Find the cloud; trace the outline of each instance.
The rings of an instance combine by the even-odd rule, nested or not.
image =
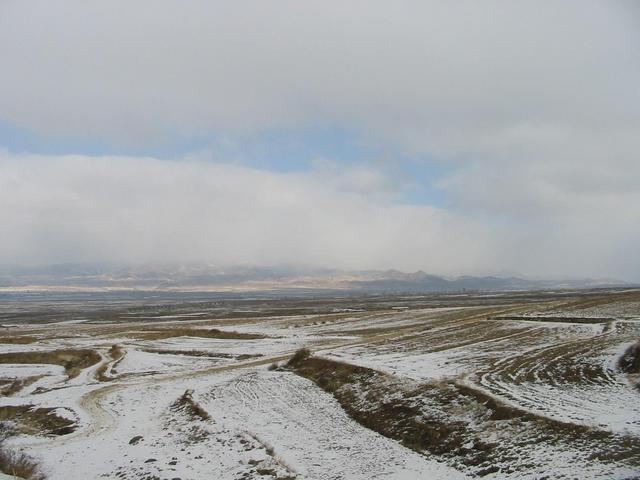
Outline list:
[[[432,207],[397,205],[368,194],[345,191],[339,182],[326,181],[328,173],[278,174],[235,165],[196,161],[166,161],[149,158],[63,156],[57,157],[14,155],[5,152],[0,158],[0,215],[5,233],[0,241],[0,263],[44,263],[72,261],[173,261],[206,260],[222,264],[248,263],[257,264],[293,263],[350,268],[388,268],[395,266],[411,269],[417,265],[434,270],[450,272],[465,265],[481,266],[475,259],[485,247],[469,247],[464,240],[472,230],[477,238],[488,234],[481,226],[470,224]]]
[[[0,111],[5,119],[45,134],[83,135],[114,141],[134,143],[168,135],[187,135],[214,130],[246,131],[327,123],[356,128],[373,139],[391,142],[408,150],[455,155],[501,141],[510,129],[531,123],[544,126],[569,124],[578,129],[615,129],[639,120],[637,85],[640,81],[639,36],[628,3],[567,0],[553,3],[491,1],[487,2],[403,1],[308,2],[186,1],[93,2],[68,0],[61,2],[2,2],[0,20],[0,56],[3,60],[3,81],[0,88]]]
[[[601,274],[636,275],[638,264],[629,255],[631,246],[640,239],[637,224],[616,225],[621,219],[631,222],[638,213],[637,207],[611,204],[621,211],[600,213],[601,225],[590,224],[590,217],[518,224],[426,206],[398,204],[392,197],[374,192],[344,189],[339,176],[332,181],[327,172],[275,173],[235,165],[198,160],[167,161],[150,158],[16,155],[5,152],[0,155],[0,216],[5,234],[0,239],[0,262],[33,264],[86,261],[158,262],[203,260],[223,264],[267,264],[290,263],[358,269],[381,268],[423,269],[438,273],[489,273],[504,269],[518,269],[532,275]]]
[[[358,143],[375,146],[394,159],[409,159],[441,174],[437,183],[444,197],[443,207],[402,205],[401,197],[414,180],[394,173],[394,163],[344,166],[340,158],[331,158],[305,174],[283,174],[207,161],[165,161],[132,157],[103,158],[3,155],[0,211],[13,232],[2,240],[4,261],[42,261],[87,258],[207,258],[222,262],[316,262],[345,267],[394,267],[446,272],[472,272],[512,269],[531,274],[614,275],[637,279],[640,263],[630,253],[640,238],[640,171],[637,153],[640,149],[640,14],[634,1],[565,0],[560,2],[335,1],[279,2],[172,0],[99,2],[68,0],[57,3],[10,1],[0,3],[0,119],[47,137],[82,139],[133,148],[211,136],[239,143],[261,132],[308,130],[325,126],[351,132]]]
[[[334,161],[324,158],[318,158],[313,161],[313,173],[318,180],[328,183],[338,191],[395,198],[404,192],[411,189],[411,180],[405,175],[392,169],[386,162],[370,162],[346,166]]]

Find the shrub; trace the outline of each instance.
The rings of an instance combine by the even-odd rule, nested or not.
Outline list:
[[[618,363],[618,368],[623,372],[632,374],[636,373],[640,373],[640,341],[632,345],[627,348],[623,355],[619,358]]]
[[[311,351],[307,348],[301,348],[291,357],[287,363],[288,366],[294,366],[300,364],[311,356]]]
[[[209,420],[210,416],[208,412],[198,403],[194,400],[193,395],[193,390],[187,389],[182,396],[175,401],[172,406],[173,410],[185,412],[191,416],[197,417],[203,420]]]
[[[40,470],[40,465],[30,457],[21,452],[13,452],[0,447],[0,471],[6,474],[20,477],[26,480],[45,480],[45,476]]]

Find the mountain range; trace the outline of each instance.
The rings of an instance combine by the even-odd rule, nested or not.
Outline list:
[[[264,291],[309,290],[400,293],[527,290],[546,289],[611,287],[628,286],[625,282],[609,279],[530,279],[513,276],[469,276],[447,277],[430,274],[421,271],[407,273],[396,270],[379,270],[351,271],[332,269],[318,269],[294,266],[277,266],[273,267],[247,266],[222,267],[200,263],[169,265],[110,265],[88,264],[66,264],[43,267],[0,266],[0,291],[113,291],[117,290],[219,292]]]

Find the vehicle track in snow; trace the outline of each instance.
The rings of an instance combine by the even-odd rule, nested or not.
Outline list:
[[[614,323],[609,331],[596,332],[585,327],[575,335],[567,337],[567,327],[547,328],[531,322],[513,322],[487,318],[497,315],[522,312],[532,309],[532,305],[504,306],[453,311],[435,315],[409,312],[398,322],[393,315],[385,315],[370,333],[342,338],[330,337],[313,345],[311,349],[321,354],[353,348],[367,351],[374,356],[389,353],[408,355],[426,353],[453,355],[460,365],[475,367],[477,374],[468,380],[490,394],[537,414],[613,430],[640,432],[637,396],[604,361],[616,345],[638,334],[638,330],[624,322]],[[382,454],[375,458],[361,444],[353,445],[338,437],[337,432],[341,429],[347,434],[364,436],[361,426],[329,408],[325,394],[275,372],[257,374],[241,372],[288,359],[295,350],[285,350],[258,359],[188,371],[116,378],[82,395],[77,403],[87,421],[75,433],[52,440],[39,439],[22,444],[26,447],[53,442],[57,445],[92,440],[115,430],[125,412],[108,403],[118,391],[124,395],[131,388],[169,385],[173,382],[184,384],[211,376],[216,378],[237,371],[238,377],[228,382],[224,391],[218,390],[219,396],[199,396],[215,415],[222,407],[238,420],[244,413],[250,432],[273,442],[287,427],[304,434],[307,445],[298,445],[292,440],[276,446],[297,471],[312,471],[316,478],[341,478],[321,475],[323,462],[329,462],[342,478],[374,478],[375,471],[386,472],[379,459],[394,460]],[[612,397],[618,397],[614,406],[622,406],[621,414],[613,419],[610,415]],[[335,325],[313,326],[313,335],[335,330]],[[349,465],[342,465],[341,460],[348,451],[356,459]],[[374,439],[372,444],[384,452],[385,447]],[[269,418],[274,430],[261,422],[265,418]],[[411,456],[407,468],[417,461]],[[370,476],[358,477],[360,470]],[[358,327],[362,326],[362,318],[357,318]],[[327,454],[319,453],[328,445]],[[343,328],[348,321],[340,321]]]
[[[182,372],[140,377],[130,376],[121,381],[117,377],[106,385],[102,384],[96,388],[82,395],[76,404],[83,412],[86,420],[80,428],[70,435],[56,438],[55,442],[78,442],[110,432],[116,428],[118,420],[118,414],[116,410],[107,406],[107,398],[112,394],[134,387],[158,385],[224,373],[237,370],[248,369],[286,360],[293,354],[295,350],[291,350],[249,361],[226,365],[219,365],[190,372]],[[317,345],[312,349],[318,352],[329,352],[335,349],[393,342],[399,338],[403,338],[410,334],[405,329],[398,331],[391,330],[365,336],[361,338],[353,339],[332,338],[323,343]],[[498,307],[494,308],[483,308],[480,313],[473,310],[455,313],[456,321],[462,323],[486,318],[488,314],[499,314],[513,311],[515,307]],[[38,438],[24,443],[26,447],[40,445],[51,440]],[[423,322],[417,318],[415,327],[416,331],[421,331],[424,327]],[[522,309],[521,305],[515,309]]]
[[[587,338],[580,336],[527,348],[508,355],[474,374],[470,379],[487,392],[533,413],[565,421],[569,421],[617,432],[630,432],[636,435],[640,434],[640,404],[637,393],[627,383],[624,377],[610,363],[616,349],[635,338],[637,334],[622,322],[616,322],[613,326]]]
[[[403,447],[398,443],[380,435],[358,424],[348,416],[333,397],[320,389],[312,382],[287,372],[271,372],[260,371],[244,373],[199,396],[202,405],[210,412],[217,412],[221,422],[245,425],[274,447],[275,455],[281,458],[304,476],[320,480],[387,478],[412,478],[419,479],[464,477],[453,469]]]

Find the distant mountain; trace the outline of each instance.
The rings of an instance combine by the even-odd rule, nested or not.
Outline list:
[[[477,276],[464,276],[450,278],[429,274],[422,271],[407,273],[396,270],[376,271],[347,271],[331,269],[315,269],[296,266],[284,266],[270,267],[248,266],[221,267],[200,263],[173,265],[137,265],[70,264],[41,267],[28,267],[10,266],[0,267],[0,291],[22,290],[96,291],[106,290],[209,291],[264,291],[297,289],[350,290],[364,292],[408,293],[431,292],[494,291],[571,288],[587,288],[607,286],[626,286],[624,282],[606,279],[602,280],[585,279],[569,280],[534,280],[515,277]]]
[[[515,277],[506,277],[484,276],[480,277],[472,276],[465,276],[449,279],[439,276],[427,274],[423,272],[400,275],[395,274],[387,278],[351,282],[356,287],[368,291],[417,293],[418,292],[495,291],[525,290],[563,288],[589,288],[605,286],[625,286],[625,282],[610,280],[579,279],[575,280],[533,280]]]

